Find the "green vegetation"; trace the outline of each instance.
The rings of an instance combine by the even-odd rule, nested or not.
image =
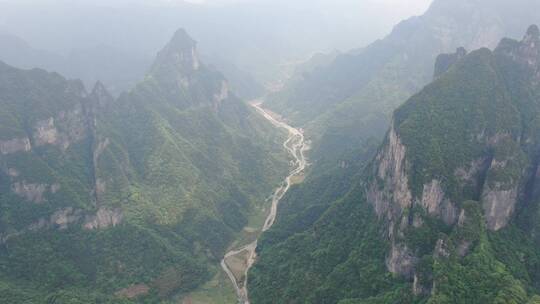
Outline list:
[[[324,64],[297,77],[287,84],[284,90],[270,96],[267,102],[267,106],[291,120],[294,124],[304,127],[307,133],[314,141],[312,161],[333,164],[353,149],[365,145],[370,138],[380,141],[388,127],[393,111],[432,80],[435,60],[441,52],[452,52],[459,47],[472,50],[482,46],[493,48],[503,36],[518,37],[523,34],[523,29],[531,24],[540,23],[539,16],[529,12],[540,9],[540,5],[537,1],[521,0],[510,2],[504,0],[482,1],[452,1],[436,0],[423,16],[413,17],[398,24],[389,35],[363,48],[339,55],[333,62]],[[475,11],[487,11],[483,15],[469,13]],[[485,29],[491,29],[499,33],[495,36]]]
[[[262,239],[258,249],[259,258],[248,281],[252,303],[334,303],[345,304],[400,303],[436,304],[445,303],[536,303],[540,294],[538,225],[539,213],[538,163],[540,100],[537,70],[539,37],[534,35],[520,43],[506,40],[493,52],[486,49],[476,51],[457,61],[450,69],[395,111],[393,128],[406,150],[403,164],[393,164],[397,160],[376,158],[364,168],[364,161],[356,159],[356,174],[348,175],[338,171],[308,177],[305,184],[292,190],[285,199],[276,224]],[[379,176],[380,161],[385,166],[402,166],[412,193],[412,205],[398,211],[382,212],[379,218],[373,210],[373,202],[367,200],[371,182],[388,183],[388,204],[398,204],[391,198],[403,190],[394,185],[393,175],[386,179]],[[391,248],[402,254],[400,246],[407,246],[414,268],[410,277],[389,273],[387,263],[400,263],[388,259]],[[445,197],[437,202],[437,193],[423,193],[432,180],[439,180]],[[448,199],[455,207],[455,217],[448,220],[442,203]],[[422,207],[423,199],[436,206]],[[344,175],[349,183],[339,184]],[[400,150],[397,145],[390,148]]]
[[[301,303],[336,303],[339,299],[372,296],[391,287],[395,280],[385,272],[384,256],[388,247],[379,237],[380,227],[364,199],[360,189],[348,193],[346,198],[338,202],[328,209],[320,219],[303,232],[294,234],[282,242],[271,246],[263,244],[259,250],[260,260],[250,272],[249,286],[251,300],[255,303],[274,303],[278,302]]]
[[[0,117],[11,117],[0,122],[0,139],[29,138],[32,148],[0,154],[0,299],[1,303],[163,303],[174,297],[181,297],[209,281],[219,270],[216,266],[227,248],[248,222],[248,217],[258,209],[287,170],[286,154],[280,148],[284,136],[232,93],[222,94],[225,81],[220,74],[201,65],[174,61],[178,58],[190,58],[193,41],[180,30],[173,40],[159,55],[149,76],[134,89],[115,100],[99,85],[88,96],[81,84],[41,70],[21,71],[4,65],[0,65]],[[178,56],[185,50],[190,56]],[[119,293],[133,297],[130,301]]]

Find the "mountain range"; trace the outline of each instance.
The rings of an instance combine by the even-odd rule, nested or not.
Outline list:
[[[538,303],[538,260],[538,173],[540,89],[540,31],[537,26],[531,26],[522,40],[503,39],[493,51],[483,48],[466,54],[462,48],[454,54],[440,55],[436,62],[437,78],[394,112],[390,129],[374,156],[357,175],[349,189],[340,193],[321,215],[299,229],[298,221],[288,221],[286,214],[274,233],[267,234],[259,248],[259,259],[253,270],[249,285],[252,299],[254,303],[430,303]],[[333,184],[326,189],[340,189]]]
[[[431,81],[433,77],[433,66],[438,54],[454,52],[459,46],[471,51],[480,47],[494,48],[502,37],[519,37],[524,29],[531,24],[540,23],[540,19],[534,12],[540,9],[540,2],[532,0],[520,0],[511,2],[504,0],[461,0],[457,1],[443,0],[435,0],[423,16],[413,17],[398,24],[389,35],[364,48],[355,50],[338,56],[333,63],[321,67],[287,84],[286,88],[271,95],[267,100],[266,106],[283,115],[294,124],[304,127],[315,143],[311,157],[314,163],[328,163],[335,166],[372,138],[381,139],[389,125],[392,112],[407,99]]]
[[[245,225],[250,214],[259,208],[286,170],[285,154],[279,147],[284,136],[229,90],[227,81],[222,75],[200,61],[195,42],[180,29],[156,58],[148,74],[135,88],[114,99],[100,82],[88,93],[80,80],[67,80],[58,74],[38,69],[22,70],[1,63],[0,71],[0,301],[4,303],[33,303],[42,298],[48,303],[119,303],[138,298],[148,301],[163,301],[176,294],[190,291],[211,277],[226,248]]]
[[[6,1],[0,14],[3,30],[31,38],[32,44],[9,33],[0,35],[0,80],[0,303],[228,303],[237,291],[238,302],[344,304],[540,303],[540,28],[540,2],[533,0],[434,0],[425,14],[399,23],[389,35],[365,47],[346,52],[317,53],[308,60],[294,57],[308,49],[352,41],[348,30],[332,35],[332,27],[347,28],[348,13],[330,27],[324,18],[336,13],[322,8],[350,7],[353,3],[345,0],[328,5],[323,1],[307,2],[265,1],[221,6],[139,1],[131,8],[126,1],[89,3],[62,1],[50,6]],[[179,23],[194,27],[204,49],[183,29],[176,30],[156,55],[152,48]],[[44,28],[40,31],[27,21],[34,18]],[[269,94],[251,103],[245,101],[265,93]],[[43,19],[48,11],[59,19]],[[372,35],[381,27],[374,21]]]

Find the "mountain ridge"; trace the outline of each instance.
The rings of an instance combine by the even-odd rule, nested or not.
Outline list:
[[[87,93],[81,81],[67,80],[58,74],[37,69],[21,70],[0,63],[0,193],[0,240],[0,300],[7,302],[34,302],[37,297],[52,301],[124,303],[135,301],[165,301],[174,295],[189,292],[210,278],[217,270],[213,265],[218,263],[233,237],[247,224],[248,216],[260,209],[264,199],[286,170],[285,154],[277,146],[283,136],[228,89],[225,78],[219,73],[206,67],[196,56],[195,43],[184,31],[180,30],[156,58],[155,67],[139,85],[115,99],[100,81]],[[136,292],[132,295],[131,286],[137,286]]]
[[[282,91],[270,96],[266,106],[283,115],[296,125],[306,128],[307,133],[314,141],[312,161],[328,166],[334,166],[359,146],[373,138],[382,139],[390,122],[392,111],[411,96],[432,80],[434,63],[438,54],[452,52],[459,47],[472,50],[482,47],[494,48],[503,37],[518,37],[522,35],[522,30],[531,24],[540,22],[535,15],[528,12],[538,6],[538,2],[525,0],[510,4],[505,1],[461,1],[456,3],[442,0],[438,0],[433,2],[425,14],[405,20],[396,25],[390,34],[364,48],[338,57],[333,64],[314,71],[301,80],[291,83]],[[335,140],[336,134],[342,137],[337,146]]]
[[[494,52],[486,48],[474,51],[456,60],[447,70],[395,111],[390,129],[372,161],[367,164],[349,188],[330,204],[325,211],[300,230],[289,222],[261,242],[258,261],[253,268],[249,285],[253,301],[259,303],[306,301],[324,303],[504,303],[535,303],[538,299],[538,240],[537,236],[538,202],[537,179],[539,142],[537,117],[540,109],[539,96],[537,26],[531,26],[522,40],[503,39]],[[276,233],[287,233],[287,228],[296,231],[283,238]],[[283,292],[273,292],[267,286]]]

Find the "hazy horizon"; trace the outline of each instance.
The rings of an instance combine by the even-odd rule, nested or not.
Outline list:
[[[540,27],[540,0],[0,0],[0,303],[51,304],[426,304],[477,303],[540,304]]]

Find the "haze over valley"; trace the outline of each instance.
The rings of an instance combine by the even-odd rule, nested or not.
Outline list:
[[[0,303],[57,304],[85,303],[263,304],[290,303],[345,304],[540,303],[540,0],[296,0],[111,0],[0,0]]]

